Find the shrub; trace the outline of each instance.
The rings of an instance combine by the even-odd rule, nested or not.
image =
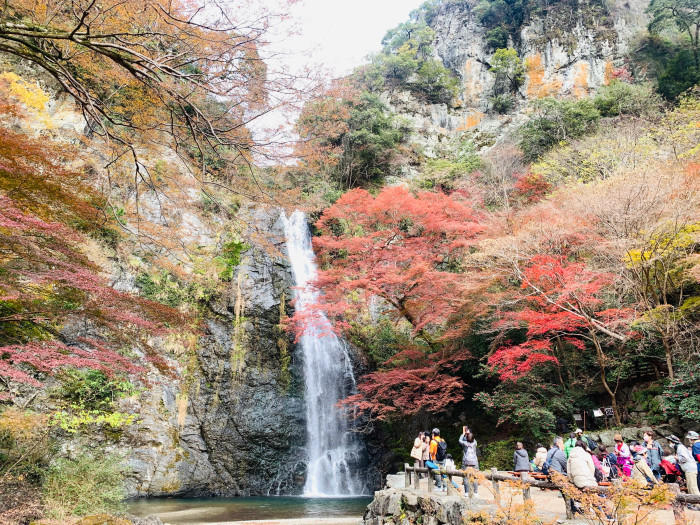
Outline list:
[[[487,31],[485,37],[487,43],[491,49],[496,49],[503,48],[507,47],[509,34],[506,28],[502,26],[498,26]]]
[[[658,112],[661,104],[661,99],[654,91],[650,84],[631,84],[614,80],[608,85],[600,88],[593,100],[595,106],[603,117],[610,117],[622,115],[629,115],[639,117],[647,116]]]
[[[516,92],[523,83],[525,78],[524,74],[525,72],[523,63],[515,49],[511,48],[497,49],[492,58],[490,71],[495,74],[494,93],[498,94]]]
[[[535,113],[530,120],[519,129],[520,140],[519,144],[528,160],[534,160],[555,145],[587,134],[595,130],[601,115],[591,100],[586,99],[575,101],[550,98],[543,98],[534,103]]]
[[[61,373],[62,384],[59,391],[59,395],[70,402],[88,410],[105,410],[111,408],[112,404],[116,399],[133,394],[135,390],[134,385],[126,379],[115,377],[110,378],[104,372],[97,370],[88,370],[68,369]]]
[[[63,458],[56,459],[47,472],[42,486],[47,517],[59,520],[65,520],[71,516],[81,516],[102,513],[117,513],[124,509],[125,490],[123,484],[122,459],[115,455],[101,455],[83,454],[74,460]]]
[[[658,78],[658,90],[667,100],[675,100],[684,92],[691,88],[700,82],[700,72],[696,66],[692,53],[688,50],[682,50],[669,60],[663,72]]]
[[[666,418],[677,417],[690,424],[695,424],[700,423],[700,363],[694,362],[687,362],[676,365],[676,376],[673,381],[668,381],[663,390],[661,407]]]
[[[513,108],[515,104],[515,99],[513,95],[509,93],[503,93],[494,96],[489,99],[493,110],[500,114],[505,114],[510,112]]]
[[[449,104],[456,96],[458,92],[458,81],[454,74],[443,65],[439,60],[431,59],[423,62],[417,72],[415,81],[409,84],[410,89],[421,96],[428,102]]]
[[[380,365],[384,363],[406,346],[410,340],[410,330],[402,330],[391,320],[383,318],[374,323],[361,321],[353,324],[347,334],[354,345],[362,349],[372,360],[375,365]]]
[[[46,416],[28,411],[23,411],[13,408],[7,408],[0,415],[0,478],[15,476],[25,478],[35,482],[39,480],[47,464],[51,450],[48,433]]]
[[[445,191],[450,191],[454,189],[457,181],[479,168],[480,164],[472,163],[461,161],[453,161],[446,159],[428,159],[425,164],[419,182],[420,187],[427,189],[441,189]]]
[[[458,93],[458,81],[453,72],[446,68],[440,60],[432,58],[432,45],[435,35],[434,30],[428,26],[418,10],[411,14],[411,20],[401,24],[387,33],[383,40],[383,51],[372,58],[372,65],[357,71],[358,77],[367,89],[374,90],[387,84],[391,87],[397,87],[409,90],[418,97],[428,102],[450,104]]]
[[[516,443],[520,439],[514,438],[491,442],[481,446],[482,457],[479,465],[481,470],[487,470],[495,466],[499,470],[512,470],[513,466],[513,455]]]
[[[135,284],[139,289],[140,295],[152,301],[158,302],[174,308],[179,308],[188,305],[192,306],[210,300],[216,293],[217,282],[214,278],[208,279],[203,277],[200,281],[186,282],[179,279],[169,271],[163,270],[153,275],[143,271],[135,277]],[[228,268],[227,263],[233,264],[236,260],[234,256],[235,250],[228,251],[230,257],[226,257],[227,250],[225,246],[222,254],[215,259],[219,264],[221,273],[219,279],[226,277]]]
[[[223,269],[219,274],[219,278],[224,281],[230,281],[232,278],[236,268],[241,263],[241,254],[245,251],[249,249],[249,246],[243,242],[238,240],[231,240],[223,245],[220,256],[215,257],[215,261],[223,265]]]

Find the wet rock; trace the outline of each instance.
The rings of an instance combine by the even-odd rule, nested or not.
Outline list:
[[[128,458],[127,486],[128,496],[197,495],[262,495],[301,492],[305,477],[305,423],[301,363],[291,336],[280,328],[281,315],[291,315],[292,275],[284,254],[284,232],[277,210],[251,210],[247,212],[250,226],[266,234],[267,244],[257,243],[244,253],[232,279],[228,295],[211,307],[212,314],[206,321],[205,331],[198,344],[195,367],[187,372],[180,367],[181,379],[153,373],[151,389],[142,398],[127,400],[124,409],[140,415],[139,421],[126,430],[119,446]]]

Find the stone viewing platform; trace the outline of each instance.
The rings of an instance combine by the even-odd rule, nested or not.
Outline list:
[[[437,490],[432,479],[422,478],[416,486],[414,477],[406,484],[408,476],[404,473],[387,476],[386,488],[375,492],[373,501],[368,505],[361,525],[465,525],[481,523],[502,524],[513,523],[507,520],[517,517],[524,518],[517,523],[558,523],[572,525],[583,525],[591,522],[581,516],[567,517],[566,506],[559,490],[548,487],[552,483],[533,480],[526,484],[515,481],[497,481],[509,475],[505,473],[498,473],[496,482],[488,479],[479,481],[478,493],[471,497],[457,490],[450,484],[448,491]],[[647,517],[649,523],[673,524],[682,522],[676,520],[672,506],[668,504],[666,508],[650,511]],[[682,517],[687,525],[700,525],[700,512],[686,509],[683,503],[684,513]],[[453,475],[452,480],[461,488],[462,479]],[[493,476],[493,472],[481,474]]]

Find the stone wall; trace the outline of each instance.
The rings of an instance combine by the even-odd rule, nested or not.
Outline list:
[[[463,523],[462,517],[469,509],[466,498],[457,495],[451,496],[432,494],[418,494],[411,490],[391,488],[375,492],[373,501],[368,506],[363,519],[363,525],[399,525],[421,523],[425,525],[459,525]]]

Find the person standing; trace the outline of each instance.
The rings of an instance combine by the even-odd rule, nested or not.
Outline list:
[[[447,445],[444,439],[440,438],[440,431],[438,428],[434,428],[431,434],[432,438],[430,444],[430,457],[432,462],[436,465],[438,469],[444,470],[447,451]],[[440,490],[442,487],[442,476],[438,473],[435,477],[436,481],[436,485]]]
[[[647,463],[657,480],[660,480],[661,476],[661,469],[660,464],[663,457],[663,449],[659,442],[654,439],[655,435],[652,429],[644,432],[643,437],[644,445],[646,449],[646,453]]]
[[[479,471],[479,465],[477,451],[477,443],[471,431],[468,430],[467,427],[463,427],[463,432],[458,441],[463,450],[462,467],[464,471],[469,467]],[[478,495],[478,483],[475,478],[472,482],[472,488],[475,495]],[[468,477],[464,475],[463,482],[465,493],[468,492]]]
[[[698,472],[698,466],[687,447],[683,445],[678,437],[673,435],[668,437],[668,439],[674,446],[677,463],[683,472],[686,478],[686,482],[689,494],[700,495],[700,491],[698,488],[697,476]]]
[[[430,435],[427,430],[423,432],[422,460],[423,466],[426,467],[426,462],[430,460],[429,448],[430,442]],[[424,474],[423,477],[431,478],[429,474]]]
[[[693,431],[689,431],[685,437],[692,443],[691,449],[691,453],[696,462],[696,466],[698,469],[697,483],[700,490],[700,436],[697,432]]]
[[[413,446],[410,453],[410,457],[414,459],[414,468],[420,468],[424,467],[423,456],[424,443],[422,430],[415,439]]]
[[[514,464],[514,472],[529,472],[530,470],[529,455],[524,447],[522,442],[517,442],[516,447],[513,458]]]
[[[587,436],[583,434],[583,430],[577,427],[574,433],[577,440],[581,440],[590,450],[595,450],[597,446],[597,443]]]
[[[576,434],[572,432],[573,433],[570,433],[569,437],[564,444],[564,450],[567,458],[568,458],[571,452],[576,445],[577,437],[576,439]]]

